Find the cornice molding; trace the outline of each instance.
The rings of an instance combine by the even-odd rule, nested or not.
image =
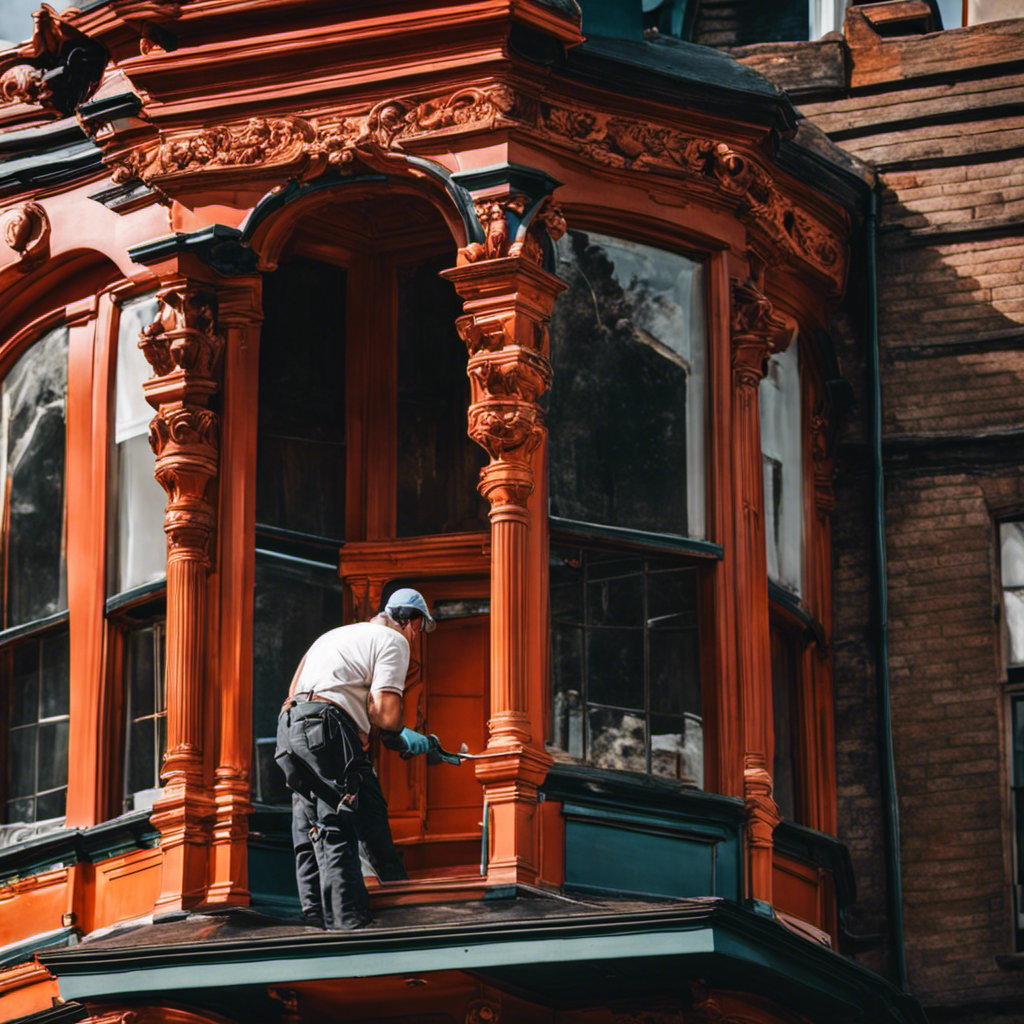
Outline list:
[[[733,211],[759,241],[790,263],[810,271],[834,296],[842,292],[846,271],[847,242],[821,218],[792,199],[758,157],[719,139],[635,118],[541,102],[523,92],[499,82],[457,89],[432,98],[391,98],[377,104],[369,111],[257,118],[189,131],[160,132],[152,125],[140,136],[138,125],[128,133],[102,129],[96,136],[117,183],[140,181],[169,195],[211,185],[233,186],[269,175],[277,182],[313,179],[330,171],[342,175],[399,167],[414,152],[430,156],[426,141],[440,136],[506,129],[524,131],[556,149],[570,152],[613,173],[636,171],[689,182],[708,201]]]

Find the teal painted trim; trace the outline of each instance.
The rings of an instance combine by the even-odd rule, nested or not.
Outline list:
[[[872,630],[875,652],[880,778],[883,819],[887,901],[891,951],[897,983],[903,992],[909,991],[905,947],[900,849],[900,828],[893,740],[889,666],[884,471],[882,448],[881,372],[880,367],[876,238],[877,192],[872,191],[868,216],[865,223],[868,334],[867,371],[870,408],[869,431],[871,451],[873,588],[874,592]]]
[[[68,945],[71,939],[76,938],[76,929],[67,927],[36,935],[20,942],[11,944],[0,948],[0,966],[22,963],[32,958],[35,953],[45,949]]]
[[[589,937],[524,939],[477,945],[472,938],[427,949],[399,949],[386,952],[333,950],[327,955],[298,956],[276,959],[233,960],[229,971],[222,963],[140,967],[89,974],[59,976],[59,985],[63,999],[83,999],[201,988],[219,988],[250,984],[263,986],[304,981],[455,970],[468,970],[556,961],[567,963],[620,959],[626,951],[631,958],[707,954],[715,951],[714,933],[710,927],[692,931],[657,930],[632,934],[625,946],[622,934]]]
[[[27,635],[41,632],[67,622],[69,618],[69,612],[65,610],[49,616],[7,629],[0,632],[0,645]]]
[[[736,831],[720,827],[713,827],[700,820],[680,815],[669,818],[634,811],[630,809],[612,808],[605,806],[592,806],[582,803],[574,803],[566,801],[563,805],[563,814],[567,817],[578,817],[590,820],[602,820],[614,823],[619,827],[661,832],[667,835],[692,837],[705,842],[717,842],[736,837]]]
[[[95,863],[139,849],[153,848],[157,845],[158,833],[150,824],[148,810],[129,813],[111,821],[84,829],[63,829],[34,837],[0,851],[0,884],[7,884],[16,880],[80,862]]]
[[[724,548],[716,543],[669,534],[649,532],[627,528],[577,521],[549,515],[550,530],[574,536],[622,542],[639,548],[691,555],[704,558],[720,560],[724,557]]]
[[[159,580],[138,586],[122,592],[107,599],[105,603],[105,612],[108,614],[151,597],[161,594],[167,589],[166,577]]]

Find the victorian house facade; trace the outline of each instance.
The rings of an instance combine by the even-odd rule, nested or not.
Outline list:
[[[51,1021],[422,1021],[922,1021],[919,1003],[854,955],[871,943],[849,926],[857,891],[837,795],[833,537],[837,443],[854,394],[842,371],[872,351],[858,320],[841,359],[829,325],[872,305],[873,171],[799,116],[786,94],[732,56],[682,40],[684,7],[531,0],[335,4],[326,0],[90,0],[61,15],[43,6],[30,41],[0,55],[0,456],[4,461],[2,629],[4,782],[0,890],[0,1015]],[[272,759],[276,712],[302,651],[325,628],[372,615],[396,586],[420,588],[440,622],[418,648],[405,702],[407,724],[487,756],[456,768],[376,757],[409,881],[370,884],[377,926],[329,934],[298,923],[286,791]]]

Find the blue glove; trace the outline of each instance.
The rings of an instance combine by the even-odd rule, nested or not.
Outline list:
[[[415,755],[426,754],[430,749],[430,743],[429,738],[405,727],[400,734],[401,738],[405,743],[407,752],[410,756]]]

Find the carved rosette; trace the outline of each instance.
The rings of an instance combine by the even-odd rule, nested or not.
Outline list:
[[[769,356],[786,349],[794,332],[775,312],[772,303],[750,282],[733,281],[732,293],[731,323],[732,345],[732,360],[735,386],[749,396],[754,394],[764,374]]]
[[[746,829],[746,842],[750,848],[770,851],[773,846],[773,833],[781,818],[778,808],[773,798],[773,782],[767,767],[767,759],[763,753],[747,751],[745,755],[744,764],[744,799],[747,818]]]
[[[38,267],[49,258],[50,221],[44,208],[40,203],[30,201],[22,204],[4,213],[0,219],[0,233],[6,245],[19,255],[18,269],[26,273]]]

